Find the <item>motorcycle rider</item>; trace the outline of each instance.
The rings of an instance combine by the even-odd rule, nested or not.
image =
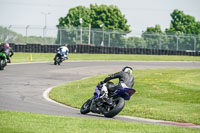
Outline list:
[[[132,69],[133,71],[132,67],[127,66],[123,68],[122,71],[115,73],[111,75],[110,75],[104,79],[104,80],[99,83],[97,88],[100,88],[100,92],[103,93],[103,98],[107,98],[108,96],[108,90],[113,91],[114,91],[118,88],[132,88],[134,85],[134,76],[132,74]],[[118,77],[119,81],[118,84],[110,84],[106,86],[106,83],[111,80],[113,79],[117,79]]]
[[[68,56],[69,50],[66,46],[62,46],[58,48],[54,59],[55,60],[57,56],[59,56],[59,58],[63,58],[61,57],[64,56],[64,59],[68,59],[67,54]],[[60,57],[60,55],[61,55],[61,56]]]
[[[14,54],[13,50],[12,49],[9,45],[8,43],[4,43],[2,48],[0,48],[0,52],[4,52],[7,58],[7,63],[11,63],[10,56],[11,58]]]

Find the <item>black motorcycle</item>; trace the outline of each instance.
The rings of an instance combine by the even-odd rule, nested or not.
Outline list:
[[[56,54],[56,56],[54,58],[54,65],[60,65],[63,61],[68,59],[68,57],[63,54],[62,55],[60,51],[59,50]]]
[[[112,92],[108,87],[108,98],[104,99],[105,98],[101,98],[102,96],[101,92],[99,91],[100,89],[98,84],[97,87],[95,89],[94,96],[87,100],[82,106],[80,110],[81,115],[82,114],[86,114],[90,112],[96,113],[98,114],[102,114],[106,117],[107,117],[111,118],[115,116],[123,109],[125,104],[125,100],[129,100],[132,95],[136,92],[136,90],[131,88],[119,88]],[[108,82],[107,84],[106,82],[106,86],[109,86],[109,84],[113,84],[112,82]]]

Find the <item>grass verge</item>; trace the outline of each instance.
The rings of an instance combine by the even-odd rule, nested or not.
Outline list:
[[[15,112],[7,111],[0,111],[0,132],[3,133],[58,133],[134,133],[172,133],[170,132],[177,133],[199,133],[199,129],[186,128],[184,127],[169,126],[150,124],[123,121],[104,119],[98,119],[73,117],[61,116],[46,115],[30,113]]]
[[[69,61],[82,60],[119,60],[138,61],[200,61],[200,57],[196,56],[180,56],[156,55],[139,55],[133,54],[129,55],[121,54],[69,54]],[[13,63],[26,62],[53,62],[53,59],[55,55],[55,53],[15,53],[13,57],[11,59]],[[32,60],[30,60],[30,54],[32,54]]]
[[[200,90],[200,69],[147,69],[145,70],[138,70],[134,71],[135,81],[135,85],[134,87],[137,91],[130,101],[126,101],[125,107],[120,114],[121,115],[135,116],[139,117],[156,119],[172,121],[182,122],[186,122],[200,124]],[[53,99],[59,102],[78,108],[80,108],[84,102],[92,96],[95,87],[98,82],[104,79],[106,75],[102,75],[98,76],[92,77],[89,78],[64,84],[53,88],[49,95]],[[113,81],[116,82],[116,80]]]

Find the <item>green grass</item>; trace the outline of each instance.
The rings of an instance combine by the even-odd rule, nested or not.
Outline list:
[[[176,56],[158,55],[139,55],[133,54],[129,55],[121,54],[71,54],[70,52],[69,57],[69,61],[84,60],[119,60],[138,61],[200,61],[200,57],[196,56]],[[13,63],[26,62],[52,62],[55,55],[55,53],[15,53],[13,57],[11,59]],[[30,54],[32,54],[32,61],[30,61]]]
[[[5,111],[0,111],[0,133],[173,133],[199,133],[199,129],[195,129],[183,127],[169,126],[151,124],[147,124],[134,122],[120,121],[116,120],[92,118],[82,118],[76,117],[60,116],[46,115],[30,113],[15,112]]]
[[[185,122],[200,123],[200,113],[199,88],[200,84],[199,80],[200,78],[199,69],[159,69],[155,70],[138,70],[134,72],[135,78],[135,87],[137,91],[130,101],[127,101],[125,107],[119,115],[126,115],[150,118]],[[61,116],[43,115],[41,114],[25,113],[6,111],[0,111],[0,133],[28,133],[26,132],[44,133],[48,132],[55,133],[119,133],[158,133],[166,132],[171,133],[195,133],[199,132],[199,129],[195,129],[180,127],[149,124],[131,122],[110,120],[108,119],[84,118]],[[54,99],[71,106],[79,108],[92,94],[95,86],[100,80],[104,79],[105,75],[93,77],[84,80],[67,83],[58,87],[54,88],[50,95]],[[69,61],[84,60],[119,60],[142,61],[200,61],[200,57],[188,56],[176,56],[154,55],[118,55],[114,54],[110,55],[106,54],[73,54],[69,53]],[[29,60],[30,53],[15,53],[15,55],[11,58],[13,63],[28,62],[52,62],[55,55],[55,53],[32,53],[32,61]]]
[[[11,57],[11,59],[12,63],[16,63],[29,62],[52,62],[55,55],[55,54],[52,53],[14,53],[13,57]],[[32,54],[32,60],[30,60],[30,58],[31,54]]]
[[[144,118],[148,118],[164,120],[182,122],[186,122],[200,124],[200,69],[147,69],[145,70],[135,70],[133,73],[135,77],[135,85],[134,87],[137,91],[132,97],[130,101],[126,101],[125,107],[120,114],[121,115],[135,116]],[[78,108],[80,108],[83,103],[92,96],[95,87],[98,82],[104,79],[106,75],[101,75],[99,76],[91,77],[83,80],[70,82],[56,87],[50,92],[49,96],[53,99],[62,103]]]

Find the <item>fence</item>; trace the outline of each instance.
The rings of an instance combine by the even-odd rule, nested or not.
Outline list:
[[[147,33],[135,34],[137,33],[127,33],[102,29],[92,29],[88,27],[79,27],[73,28],[75,27],[63,28],[50,27],[30,26],[9,26],[1,29],[5,29],[0,31],[0,42],[19,43],[45,44],[60,44],[58,45],[67,44],[73,45],[82,44],[88,44],[94,46],[116,47],[125,48],[141,48],[152,49],[165,50],[188,51],[200,51],[200,37],[192,35],[171,35],[167,34]]]
[[[140,54],[157,55],[181,55],[196,56],[200,56],[200,52],[182,51],[164,50],[151,49],[143,48],[126,48],[108,47],[96,46],[77,44],[79,45],[68,45],[68,47],[70,51],[70,53],[87,53],[94,54],[92,53],[105,54]],[[17,52],[31,52],[40,53],[55,53],[56,49],[60,46],[58,45],[50,45],[32,44],[16,44],[10,43],[10,45],[16,53]]]

